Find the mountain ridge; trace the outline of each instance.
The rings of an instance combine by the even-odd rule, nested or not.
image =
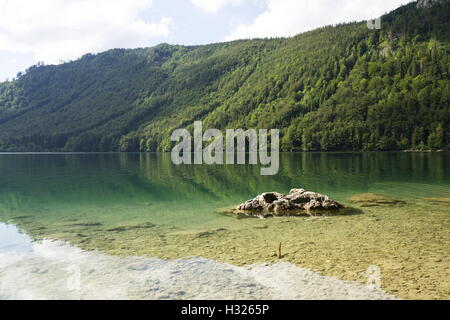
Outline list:
[[[419,8],[420,2],[412,2],[382,17],[382,30],[368,30],[365,23],[350,23],[324,27],[289,38],[244,40],[200,46],[182,46],[162,44],[152,48],[114,49],[96,55],[88,54],[75,61],[57,66],[36,65],[13,81],[0,83],[0,151],[169,151],[173,145],[169,137],[174,128],[191,128],[194,121],[202,119],[205,128],[281,128],[283,151],[395,150],[402,149],[444,149],[450,146],[450,65],[448,57],[450,50],[450,1],[437,1],[431,7]]]

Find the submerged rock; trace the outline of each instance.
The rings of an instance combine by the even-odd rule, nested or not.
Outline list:
[[[442,197],[438,198],[425,198],[425,200],[433,202],[445,203],[449,203],[450,205],[450,197]]]
[[[97,222],[87,222],[85,223],[75,223],[67,225],[67,226],[72,227],[93,227],[102,226],[102,224]]]
[[[270,192],[262,194],[237,206],[234,211],[237,213],[242,213],[253,216],[278,216],[301,215],[310,214],[315,211],[331,210],[335,210],[343,208],[343,206],[337,202],[324,195],[313,192],[306,191],[305,189],[292,189],[288,195],[284,195],[276,192]]]
[[[224,232],[228,230],[224,228],[220,228],[213,231],[208,231],[197,233],[193,239],[204,238],[216,235],[222,232]]]
[[[147,222],[146,223],[134,225],[125,225],[119,226],[114,228],[106,229],[106,231],[111,232],[122,232],[139,229],[147,229],[155,227],[155,224]]]
[[[351,202],[359,205],[362,207],[374,207],[384,205],[389,205],[404,204],[404,201],[388,196],[370,193],[364,193],[366,194],[361,194],[355,195],[347,199]]]

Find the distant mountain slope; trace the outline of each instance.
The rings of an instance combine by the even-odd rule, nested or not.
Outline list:
[[[182,127],[191,128],[194,120],[204,120],[204,127],[225,128],[281,128],[282,146],[285,151],[344,150],[442,149],[450,147],[450,0],[437,0],[408,4],[382,17],[382,30],[369,30],[365,23],[353,23],[323,28],[287,39],[246,40],[202,46],[175,46],[163,44],[152,48],[128,50],[116,49],[95,55],[88,54],[76,61],[56,66],[33,66],[13,81],[0,83],[0,151],[142,151],[171,150],[170,134],[174,129]]]

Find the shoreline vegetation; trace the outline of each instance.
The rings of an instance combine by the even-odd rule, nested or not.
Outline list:
[[[450,149],[430,150],[397,150],[375,151],[353,150],[329,151],[280,151],[279,154],[340,154],[338,153],[347,154],[355,153],[358,154],[385,153],[445,153],[450,152]],[[171,154],[171,151],[78,151],[80,152],[74,151],[0,151],[0,154]],[[249,154],[249,151],[244,153]]]

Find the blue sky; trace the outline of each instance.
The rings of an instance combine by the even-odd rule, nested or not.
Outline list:
[[[50,64],[54,64],[75,59],[88,52],[97,53],[113,48],[131,48],[152,46],[162,42],[187,45],[211,43],[244,38],[290,36],[322,26],[341,22],[358,21],[375,18],[410,1],[406,0],[229,0],[42,0],[0,0],[0,81],[14,77],[17,73],[40,61]]]

